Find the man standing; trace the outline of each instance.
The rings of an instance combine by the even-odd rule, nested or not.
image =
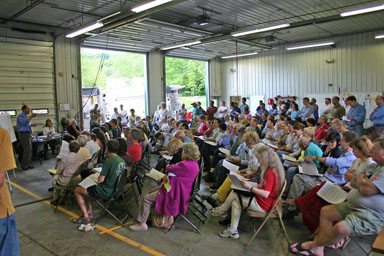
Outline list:
[[[339,103],[340,99],[338,96],[334,96],[332,99],[333,107],[333,112],[332,116],[334,119],[338,119],[341,120],[343,116],[347,115],[346,114],[346,111],[344,107]]]
[[[177,120],[185,123],[187,122],[186,114],[187,116],[187,111],[185,107],[185,106],[184,102],[181,107],[177,112]]]
[[[214,106],[214,101],[210,101],[210,106],[207,110],[206,112],[207,116],[207,119],[210,121],[214,120],[214,117],[217,111],[217,107]]]
[[[18,116],[17,121],[17,128],[19,133],[19,137],[23,151],[21,166],[22,170],[26,170],[35,168],[31,165],[32,159],[32,138],[31,136],[32,132],[30,122],[30,120],[36,116],[36,114],[33,114],[28,117],[27,115],[30,113],[30,109],[28,105],[23,105],[22,108],[22,113]]]
[[[228,113],[228,107],[227,109],[226,104],[224,100],[223,102],[222,100],[221,105],[218,110],[218,118],[224,119],[224,118]]]
[[[250,107],[246,104],[246,99],[244,96],[242,99],[242,103],[239,107],[241,111],[241,113],[245,113],[244,112],[245,107],[249,107],[248,108]]]
[[[370,114],[370,120],[373,121],[373,124],[377,129],[379,133],[382,133],[384,126],[384,97],[380,95],[381,96],[377,96],[375,101],[376,101],[377,106],[374,111]]]
[[[233,102],[232,107],[232,109],[230,113],[232,121],[234,118],[235,117],[241,114],[241,111],[239,107],[238,108],[238,104],[237,102]]]
[[[347,115],[347,120],[348,118],[349,122],[348,130],[353,131],[360,137],[363,135],[363,126],[365,119],[366,114],[366,110],[363,106],[358,103],[355,97],[355,96],[348,96],[347,101],[351,107]]]
[[[5,183],[6,171],[16,168],[13,152],[11,139],[9,134],[7,130],[0,127],[0,171],[0,255],[19,256],[19,246],[16,223],[15,212],[10,196],[7,184]]]
[[[161,122],[169,117],[169,115],[168,111],[166,107],[166,103],[164,102],[161,103],[161,108],[159,110],[159,121]]]
[[[320,114],[323,115],[324,115],[329,119],[330,119],[334,116],[332,116],[333,112],[333,107],[331,103],[331,99],[329,98],[325,98],[325,107],[321,110]]]
[[[113,113],[111,118],[113,119],[117,119],[117,118],[119,115],[118,109],[116,106],[114,109],[114,113]]]
[[[300,117],[302,121],[306,121],[309,118],[314,118],[314,108],[311,104],[310,106],[309,98],[308,97],[304,97],[306,98],[303,98],[303,106],[300,112]]]
[[[120,106],[120,111],[119,115],[122,119],[123,128],[124,127],[128,126],[127,125],[127,112],[128,111],[124,110],[124,107],[122,103]]]
[[[191,104],[193,107],[192,115],[196,115],[199,116],[200,114],[200,109],[198,107],[197,103],[194,102]]]
[[[93,108],[90,112],[91,119],[90,120],[90,130],[92,133],[92,129],[96,127],[99,127],[99,121],[101,116],[100,114],[100,110],[98,108],[98,104],[95,104],[94,109]]]

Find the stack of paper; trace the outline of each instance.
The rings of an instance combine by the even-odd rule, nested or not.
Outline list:
[[[96,172],[101,173],[102,169],[102,167],[96,167],[98,168],[93,168],[93,171]]]
[[[295,158],[285,154],[283,154],[282,157],[283,160],[287,160],[291,162],[297,162],[297,160]]]
[[[279,147],[275,145],[270,141],[266,139],[264,139],[260,141],[262,142],[262,143],[272,148],[278,149],[277,148]]]
[[[204,141],[204,142],[213,146],[217,146],[217,143],[212,141]]]
[[[173,156],[167,155],[162,155],[163,158],[170,161],[171,159],[172,161]]]
[[[329,203],[334,204],[338,204],[343,202],[347,199],[348,193],[339,187],[339,186],[327,181],[320,189],[317,193],[318,196]]]
[[[223,163],[223,167],[227,169],[231,172],[233,172],[237,173],[238,169],[239,171],[239,166],[233,164],[226,160],[224,160]]]

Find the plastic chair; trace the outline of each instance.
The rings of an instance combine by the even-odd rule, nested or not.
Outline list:
[[[276,199],[276,201],[270,211],[264,213],[247,210],[247,214],[249,217],[256,218],[264,218],[263,222],[262,223],[256,231],[256,229],[254,223],[253,225],[254,229],[254,233],[250,240],[248,242],[246,246],[249,246],[259,233],[266,223],[270,218],[278,219],[280,225],[284,232],[285,237],[289,245],[290,243],[282,217],[282,208],[281,199],[284,192],[287,184],[286,180],[284,180],[284,183],[278,196]]]
[[[112,203],[118,200],[121,195],[123,197],[123,201],[125,202],[124,189],[127,179],[127,173],[128,173],[127,169],[124,169],[120,174],[117,181],[116,186],[115,192],[108,198],[97,200],[95,201],[104,209],[95,221],[93,225],[95,226],[97,223],[105,213],[107,213],[112,217],[122,226],[124,226],[124,221],[129,217],[131,217],[130,213],[127,210],[127,215],[121,220],[116,217],[109,209]],[[102,202],[105,201],[105,203]]]

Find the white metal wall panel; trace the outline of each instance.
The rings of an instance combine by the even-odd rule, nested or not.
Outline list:
[[[165,64],[164,54],[157,52],[151,52],[147,54],[146,63],[147,66],[146,73],[147,89],[146,87],[147,106],[148,114],[151,115],[157,110],[157,106],[160,102],[165,101],[165,76],[164,72]]]
[[[74,118],[78,121],[82,121],[81,102],[81,87],[80,64],[80,43],[75,40],[71,40],[67,39],[63,36],[62,36],[55,39],[55,53],[56,85],[56,90],[59,121],[63,116],[69,119]],[[60,104],[70,104],[70,110],[60,110]]]
[[[278,95],[286,96],[287,95],[303,97],[307,94],[322,94],[331,93],[337,95],[340,87],[341,93],[346,92],[379,92],[384,91],[384,40],[374,40],[375,32],[358,34],[335,38],[336,48],[326,47],[288,51],[281,47],[280,49],[262,52],[258,56],[234,60],[222,61],[223,98],[227,99],[233,95],[249,96],[256,95],[264,95],[268,98]],[[332,64],[328,64],[324,61],[330,58],[336,61]]]
[[[49,108],[49,115],[38,116],[32,120],[35,123],[44,123],[47,118],[52,120],[56,124],[55,84],[54,77],[53,46],[53,42],[48,42],[11,38],[0,37],[0,110],[17,110],[17,114],[21,114],[21,106],[26,103],[32,108]],[[41,131],[43,126],[37,126],[34,131]],[[13,123],[16,124],[16,117],[12,117]]]

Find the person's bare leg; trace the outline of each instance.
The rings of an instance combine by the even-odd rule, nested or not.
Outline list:
[[[318,235],[316,236],[314,241],[309,241],[302,244],[302,249],[310,249],[314,254],[319,256],[323,256],[324,252],[323,251],[325,246],[331,245],[336,243],[345,237],[351,235],[349,229],[343,220],[343,217],[339,214],[334,205],[329,205],[321,208],[320,220],[320,224],[318,230]],[[291,247],[295,253],[297,250],[295,248],[297,244],[293,244]],[[341,221],[334,226],[333,225],[333,221]],[[306,256],[306,253],[302,254]]]
[[[85,203],[88,209],[87,211],[89,216],[93,215],[92,201],[88,194],[86,195],[84,195],[84,197]]]
[[[88,212],[85,204],[84,195],[87,195],[88,197],[87,191],[82,187],[78,186],[74,191],[75,197],[80,208],[82,212],[84,217],[86,218],[90,217],[88,215]]]

